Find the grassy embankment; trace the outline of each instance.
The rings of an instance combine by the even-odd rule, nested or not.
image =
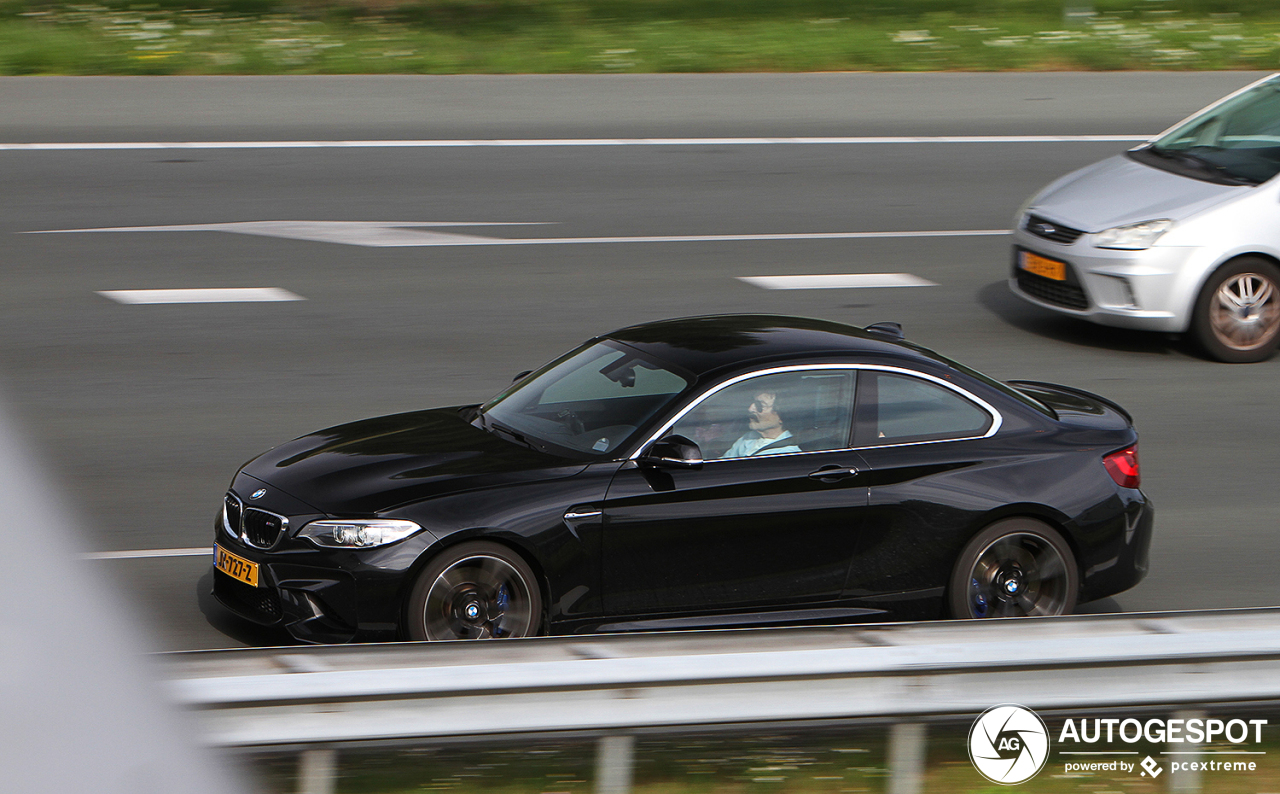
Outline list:
[[[801,732],[768,734],[710,734],[679,737],[641,736],[636,742],[633,792],[640,794],[880,794],[887,789],[888,762],[884,728],[850,727]],[[344,752],[339,758],[338,794],[480,794],[591,794],[594,787],[595,746],[590,740],[569,740],[529,745],[485,746],[446,745]],[[1126,794],[1160,794],[1168,789],[1170,757],[1160,755],[1164,747],[1150,743],[1097,745],[1100,750],[1118,752],[1091,759],[1107,763],[1121,759],[1132,766],[1150,754],[1164,767],[1161,780],[1145,775],[1140,767],[1130,771],[1066,772],[1066,763],[1082,759],[1055,752],[1035,779],[1015,788],[987,782],[975,770],[966,752],[968,724],[930,725],[923,791],[927,794],[1003,794],[1018,790],[1031,794],[1093,794],[1122,791]],[[1216,760],[1256,761],[1256,771],[1203,772],[1202,790],[1216,794],[1248,794],[1280,788],[1280,770],[1273,761],[1280,746],[1272,738],[1247,748],[1267,753],[1255,756],[1218,756]],[[297,758],[283,755],[256,763],[263,791],[284,794],[296,790]],[[1217,744],[1203,748],[1210,751],[1233,750],[1240,746]],[[1050,719],[1050,736],[1059,735],[1061,721]]]
[[[211,0],[167,0],[143,5],[121,0],[89,5],[0,0],[0,74],[620,73],[627,72],[1220,69],[1280,69],[1280,8],[1268,0],[1096,0],[885,0]]]

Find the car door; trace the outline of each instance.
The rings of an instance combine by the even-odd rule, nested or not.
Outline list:
[[[887,369],[863,371],[859,374],[854,443],[868,466],[863,478],[870,490],[862,537],[851,566],[846,598],[859,599],[936,588],[941,591],[960,548],[968,538],[964,531],[978,516],[998,506],[975,472],[991,462],[994,445],[989,437],[999,429],[1002,417],[991,405],[945,381],[915,372]],[[1006,482],[1017,470],[991,475]]]
[[[699,443],[705,462],[697,468],[661,468],[631,461],[614,476],[603,507],[602,575],[606,612],[617,615],[736,611],[831,601],[841,595],[869,492],[859,478],[866,462],[849,448],[855,373],[847,368],[785,368],[732,379],[711,390],[682,413],[666,433],[683,435]]]

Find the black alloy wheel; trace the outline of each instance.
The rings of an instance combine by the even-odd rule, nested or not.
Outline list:
[[[407,612],[407,634],[414,640],[486,639],[525,637],[537,634],[542,624],[542,597],[536,578],[527,563],[510,548],[492,542],[472,541],[447,549],[430,561],[416,580],[410,596]]]
[[[1210,357],[1227,363],[1249,363],[1265,360],[1272,355],[1280,338],[1280,269],[1270,262],[1259,257],[1241,257],[1225,265],[1213,274],[1205,284],[1196,302],[1192,319],[1192,332],[1196,340]]]
[[[1078,567],[1071,549],[1054,529],[1036,520],[1027,518],[1012,518],[995,522],[979,533],[967,544],[957,560],[948,588],[948,605],[951,616],[958,618],[1020,617],[1070,614],[1076,606],[1079,587]]]

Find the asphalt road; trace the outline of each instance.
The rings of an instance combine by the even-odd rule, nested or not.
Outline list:
[[[1280,431],[1274,384],[1280,360],[1245,367],[1202,361],[1177,338],[1104,329],[1052,316],[1018,302],[1004,286],[1009,242],[1001,235],[912,236],[921,231],[1002,231],[1027,195],[1062,173],[1127,148],[1126,142],[962,142],[370,148],[5,149],[4,144],[53,142],[286,141],[700,137],[1150,135],[1258,75],[1247,73],[375,78],[0,78],[0,391],[84,527],[83,547],[94,553],[207,547],[221,495],[238,464],[279,441],[352,418],[487,399],[511,378],[597,333],[648,319],[717,312],[795,313],[854,323],[899,320],[911,338],[995,376],[1064,382],[1114,398],[1133,412],[1140,430],[1144,488],[1158,506],[1152,573],[1140,587],[1088,609],[1134,611],[1280,605],[1275,479]],[[148,556],[96,562],[125,587],[163,649],[230,647],[279,640],[231,620],[208,600],[209,558]],[[430,229],[526,243],[376,247],[317,241],[314,225],[282,236],[201,231],[27,234],[34,231],[265,221],[333,221],[522,224]],[[97,294],[110,289],[277,287],[305,301],[127,306]],[[905,272],[936,282],[934,287],[769,291],[741,282],[742,276]],[[779,238],[664,241],[634,238],[707,236]],[[544,244],[547,238],[620,238],[631,240]],[[822,237],[864,231],[905,233],[881,238]]]

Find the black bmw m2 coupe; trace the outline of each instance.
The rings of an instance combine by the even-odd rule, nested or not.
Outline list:
[[[904,339],[894,323],[861,329],[822,320],[730,314],[655,322],[605,333],[526,375],[485,404],[417,411],[341,425],[287,442],[250,461],[235,475],[216,520],[214,594],[227,608],[254,622],[282,627],[300,641],[493,638],[603,631],[1065,614],[1078,604],[1132,588],[1146,573],[1154,512],[1140,488],[1137,437],[1129,414],[1105,398],[1065,386],[1019,381],[1000,383]]]

